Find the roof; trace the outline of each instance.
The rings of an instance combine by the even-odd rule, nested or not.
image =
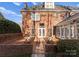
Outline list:
[[[70,10],[68,7],[59,5],[55,5],[55,8],[49,8],[49,9],[44,7],[44,2],[43,4],[37,5],[31,6],[33,7],[28,7],[27,5],[28,4],[24,5],[24,8],[23,7],[21,11],[30,11],[28,10],[32,11],[34,10],[37,11],[35,10],[43,11],[47,11],[60,10],[64,10],[65,11]],[[26,6],[27,6],[26,9],[25,6]]]
[[[60,22],[55,26],[60,26],[69,24],[77,20],[79,20],[79,13],[77,13],[73,15]]]

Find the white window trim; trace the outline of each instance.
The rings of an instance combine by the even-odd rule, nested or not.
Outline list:
[[[63,37],[62,34],[62,30],[61,32],[61,38],[64,39],[65,39],[65,27],[60,27],[62,28],[61,29],[63,28],[64,32],[63,30]]]
[[[69,29],[68,26],[65,26],[66,29],[65,29],[65,38],[68,39],[69,37]],[[68,33],[66,33],[66,31],[67,29],[68,31]],[[68,34],[68,35],[67,36],[67,34]]]
[[[70,37],[74,38],[75,36],[74,29],[74,25],[71,26],[72,34],[71,32],[72,36]]]
[[[31,20],[33,20],[34,22],[35,18],[35,13],[31,13]],[[33,17],[34,17],[34,18],[33,19]]]
[[[31,19],[34,21],[40,21],[40,13],[31,13]],[[34,17],[34,18],[33,19],[33,17]],[[37,20],[37,18],[38,18],[38,19]]]
[[[35,13],[35,21],[39,21],[40,19],[40,14],[39,13]],[[38,19],[36,18],[39,17]]]
[[[46,29],[44,28],[38,28],[38,37],[41,38],[45,38],[46,36]],[[44,29],[45,31],[45,36],[40,36],[39,33],[40,35],[39,29]]]

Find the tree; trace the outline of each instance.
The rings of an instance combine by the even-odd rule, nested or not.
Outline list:
[[[20,26],[16,23],[7,19],[5,19],[3,15],[0,13],[0,34],[11,33],[20,33],[21,31]]]

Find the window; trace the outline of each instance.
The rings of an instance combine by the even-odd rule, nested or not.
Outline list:
[[[40,14],[38,13],[31,13],[31,19],[34,21],[39,21],[40,19]]]
[[[39,31],[39,36],[44,37],[45,35],[45,28],[40,28]]]
[[[35,13],[31,13],[31,18],[34,22],[35,18]]]
[[[32,36],[35,36],[35,30],[36,29],[32,28]]]
[[[56,36],[58,36],[59,38],[60,34],[60,27],[56,27]]]
[[[53,30],[53,35],[56,35],[56,27],[54,25]]]
[[[65,28],[65,37],[68,38],[69,34],[69,29],[67,28]]]
[[[45,2],[45,8],[54,8],[54,3],[52,2]]]
[[[45,37],[45,29],[44,24],[40,24],[39,29],[39,37]]]
[[[39,21],[40,19],[40,14],[39,13],[35,13],[35,21]]]
[[[74,32],[75,34],[74,30],[74,26],[71,26],[71,30],[70,28],[71,33],[71,37],[74,37]]]
[[[61,28],[61,36],[64,37],[64,28]]]

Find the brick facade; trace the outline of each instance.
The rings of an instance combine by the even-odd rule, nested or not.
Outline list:
[[[63,21],[66,16],[66,15],[68,12],[66,9],[60,6],[55,6],[55,8],[54,9],[44,10],[46,9],[42,10],[28,10],[22,9],[21,12],[23,17],[22,21],[22,25],[23,29],[22,27],[23,31],[23,35],[28,37],[32,36],[32,28],[36,29],[34,31],[35,35],[35,39],[38,40],[43,40],[41,39],[45,40],[44,39],[46,40],[46,38],[51,37],[53,41],[53,35],[55,34],[53,34],[55,30],[54,31],[54,26],[60,22]],[[44,24],[44,29],[45,27],[44,33],[45,31],[45,36],[41,38],[39,35],[40,33],[39,32],[40,24]],[[38,21],[33,21],[31,17],[31,13],[38,13],[40,16],[40,20]]]

